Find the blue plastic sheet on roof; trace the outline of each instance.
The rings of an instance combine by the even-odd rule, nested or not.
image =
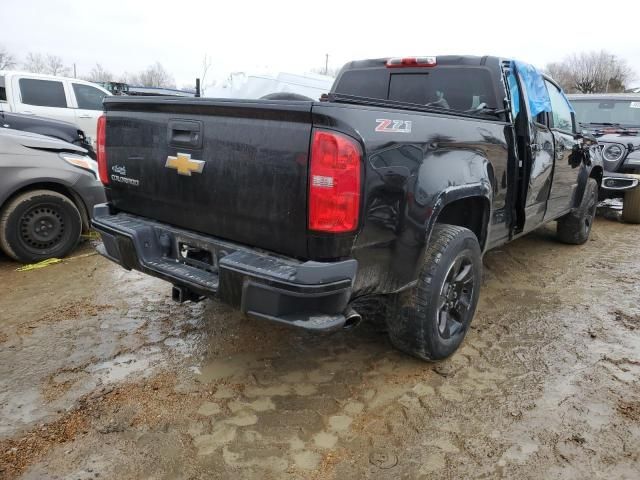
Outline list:
[[[527,91],[528,100],[531,116],[534,117],[542,112],[552,112],[551,104],[548,92],[546,88],[544,80],[541,74],[531,65],[516,60],[514,63],[520,77],[524,84]]]
[[[513,70],[510,70],[507,77],[508,85],[510,94],[511,106],[512,114],[514,119],[518,115],[519,111],[520,103],[520,95],[518,86],[516,78]]]

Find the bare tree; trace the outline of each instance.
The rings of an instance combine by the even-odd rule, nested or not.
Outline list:
[[[575,90],[572,77],[567,69],[562,62],[555,62],[547,64],[545,69],[545,73],[552,77],[556,82],[560,84],[564,91],[573,93]]]
[[[0,46],[0,70],[10,69],[14,67],[17,63],[15,57],[11,54],[9,52],[4,46]]]
[[[124,73],[123,73],[119,76],[117,81],[121,83],[125,83],[131,85],[138,85],[137,79],[137,75],[125,71]]]
[[[584,52],[570,55],[561,62],[548,64],[546,70],[567,92],[596,93],[621,92],[625,90],[626,83],[633,79],[635,75],[624,59],[603,50],[599,52]]]
[[[137,74],[131,74],[125,73],[124,77],[127,83],[131,85],[149,87],[156,87],[175,88],[175,80],[164,68],[158,61],[155,64],[151,65],[145,70],[136,75]]]
[[[47,74],[64,76],[69,74],[69,68],[65,66],[61,57],[52,54],[48,54],[45,56],[40,53],[29,52],[23,65],[23,68],[27,71],[34,73],[47,73]]]
[[[51,54],[47,54],[45,63],[47,73],[57,76],[64,76],[69,74],[69,68],[65,66],[61,57]]]
[[[47,67],[45,59],[42,54],[38,53],[29,52],[23,65],[24,70],[34,73],[46,73]]]
[[[84,79],[91,82],[102,83],[111,81],[114,77],[110,71],[106,70],[101,64],[97,63],[90,71],[88,75],[84,77]]]

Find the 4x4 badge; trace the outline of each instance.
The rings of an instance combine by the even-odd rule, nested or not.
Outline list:
[[[193,173],[202,173],[205,163],[205,162],[201,160],[191,159],[191,154],[180,153],[175,156],[168,156],[165,165],[165,167],[177,170],[177,173],[181,175],[189,176]]]

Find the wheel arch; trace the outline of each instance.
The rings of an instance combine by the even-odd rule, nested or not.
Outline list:
[[[488,240],[491,205],[490,195],[491,189],[488,183],[479,183],[445,190],[436,205],[428,230],[428,238],[436,224],[449,224],[467,228],[475,234],[482,252],[484,250]]]
[[[598,184],[598,188],[600,188],[602,183],[603,175],[603,167],[599,165],[594,165],[591,169],[582,168],[578,175],[578,181],[574,197],[573,204],[573,208],[577,208],[581,204],[588,180],[592,178],[596,180]]]
[[[603,176],[604,172],[602,166],[598,165],[597,165],[592,168],[590,173],[588,177],[593,178],[598,182],[599,187],[603,186],[602,185]]]

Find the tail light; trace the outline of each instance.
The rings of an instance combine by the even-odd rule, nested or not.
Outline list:
[[[310,230],[333,233],[348,232],[355,230],[358,224],[360,201],[361,171],[361,160],[362,154],[359,144],[354,140],[339,133],[321,130],[315,130],[313,134],[310,168],[309,203],[309,211],[308,224]]]
[[[109,179],[107,166],[106,143],[106,115],[103,115],[98,118],[97,129],[97,158],[99,175],[101,182],[105,185],[109,185]]]
[[[428,57],[424,56],[422,57],[414,57],[394,58],[390,58],[386,63],[386,68],[394,68],[427,67],[432,67],[437,65],[436,57]]]

